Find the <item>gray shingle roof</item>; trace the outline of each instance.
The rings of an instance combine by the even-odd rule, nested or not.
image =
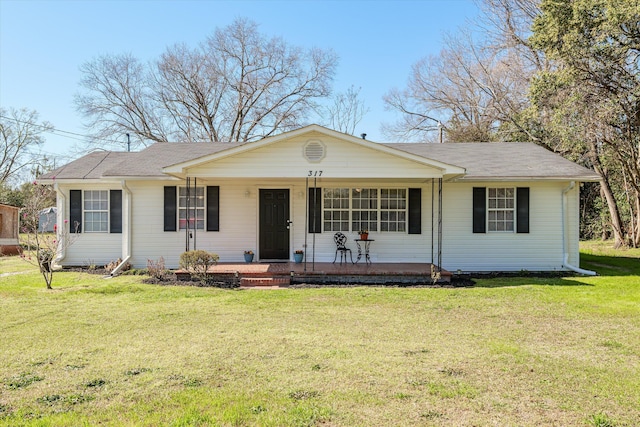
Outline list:
[[[44,179],[96,179],[112,177],[167,177],[162,171],[163,168],[174,164],[195,159],[243,144],[219,143],[156,143],[139,152],[93,152],[40,177]]]
[[[416,155],[465,168],[466,174],[463,179],[467,180],[486,179],[544,179],[563,178],[590,181],[600,179],[596,173],[542,147],[532,143],[389,143],[384,145]]]
[[[467,172],[463,179],[467,180],[492,179],[572,179],[586,181],[598,180],[598,176],[592,171],[532,143],[387,143],[382,145],[422,157],[465,168]],[[243,145],[242,143],[156,143],[139,152],[94,152],[40,177],[44,179],[92,179],[124,177],[167,177],[161,170],[165,167],[191,160]]]
[[[149,177],[168,176],[162,172],[163,168],[175,164],[195,159],[229,149],[244,144],[240,143],[156,143],[142,151],[137,153],[135,157],[126,162],[122,162],[109,169],[105,173],[105,177],[114,176]]]
[[[99,151],[88,154],[40,177],[44,179],[99,179],[103,177],[105,171],[136,153]]]

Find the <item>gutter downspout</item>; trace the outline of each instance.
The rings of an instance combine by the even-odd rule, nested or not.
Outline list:
[[[131,205],[132,195],[131,191],[126,184],[126,180],[122,180],[122,189],[124,190],[125,196],[124,201],[126,201],[125,220],[124,222],[126,231],[123,233],[125,240],[126,238],[126,243],[123,247],[123,259],[121,263],[117,265],[110,274],[111,278],[112,277],[116,276],[128,262],[131,257],[132,249],[132,245],[131,238],[132,234],[131,229]]]
[[[568,198],[567,194],[575,188],[575,181],[571,181],[567,188],[563,189],[562,194],[562,231],[563,253],[564,254],[563,261],[563,267],[570,270],[580,274],[591,276],[595,276],[597,273],[594,271],[582,269],[573,265],[569,264],[568,241],[567,232],[565,224],[567,222],[566,213],[568,209]]]
[[[56,193],[57,197],[56,206],[57,204],[57,209],[56,222],[58,230],[63,230],[65,214],[66,200],[65,194],[60,189],[58,183],[54,183],[54,189]],[[57,270],[64,268],[58,263],[66,257],[66,242],[61,245],[59,250],[57,256],[52,264],[52,269]]]

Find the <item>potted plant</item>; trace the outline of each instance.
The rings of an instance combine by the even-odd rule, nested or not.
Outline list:
[[[360,237],[360,239],[364,240],[368,240],[368,234],[369,234],[367,229],[361,229],[358,233]]]
[[[252,262],[254,257],[254,252],[251,250],[247,250],[249,251],[244,251],[244,258],[245,262],[250,263]]]
[[[295,263],[301,263],[303,259],[304,254],[303,250],[296,250],[294,253],[294,257]]]

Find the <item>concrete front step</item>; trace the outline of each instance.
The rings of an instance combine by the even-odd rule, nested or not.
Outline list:
[[[290,277],[242,277],[240,283],[241,287],[263,286],[272,287],[285,287],[290,285]]]

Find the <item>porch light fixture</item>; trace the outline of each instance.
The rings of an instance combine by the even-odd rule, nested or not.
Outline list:
[[[244,194],[246,198],[249,198],[251,194],[250,190],[246,190]]]

